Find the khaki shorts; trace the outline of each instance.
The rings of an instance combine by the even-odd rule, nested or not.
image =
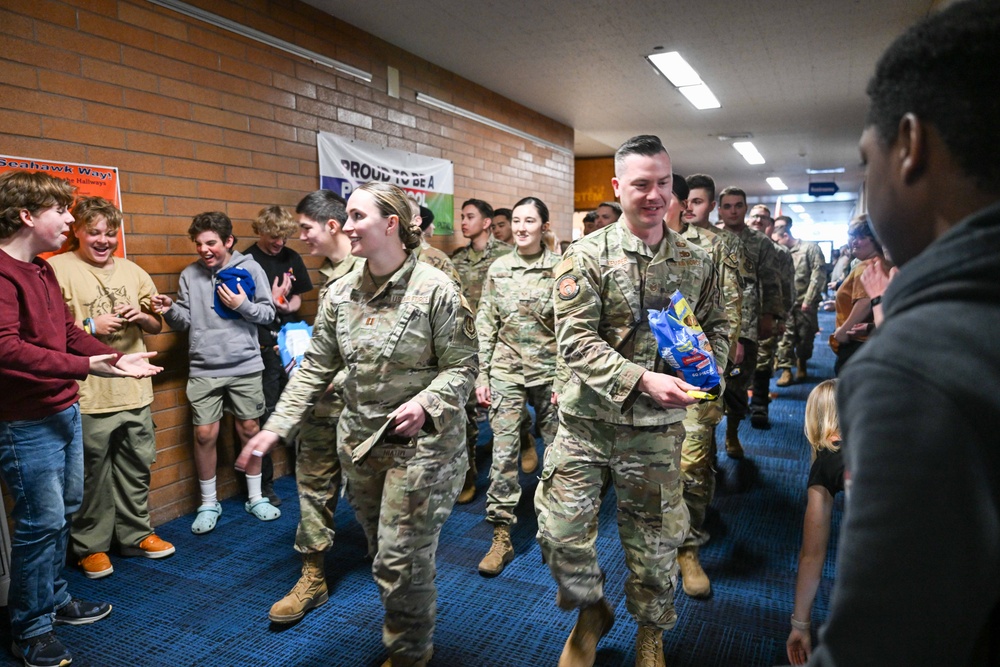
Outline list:
[[[224,407],[237,418],[243,420],[256,419],[264,413],[265,402],[260,372],[248,375],[229,377],[189,377],[186,390],[192,413],[192,421],[195,426],[212,424],[222,419]]]

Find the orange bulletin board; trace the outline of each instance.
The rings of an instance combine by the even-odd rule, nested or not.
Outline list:
[[[575,160],[575,178],[574,209],[578,211],[588,211],[596,209],[602,201],[616,201],[611,181],[614,176],[614,160],[611,156],[606,158],[581,158]]]
[[[122,208],[118,167],[99,166],[12,156],[0,154],[0,173],[17,170],[22,170],[31,172],[46,171],[51,175],[68,181],[75,187],[77,196],[100,196],[111,201],[120,209]],[[125,258],[126,254],[123,226],[118,231],[118,247],[114,255]],[[44,257],[59,253],[50,253]]]

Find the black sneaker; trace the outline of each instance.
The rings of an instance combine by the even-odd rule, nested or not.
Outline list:
[[[13,642],[11,649],[14,656],[21,659],[27,667],[64,667],[71,664],[72,656],[53,633],[49,632],[26,640]]]
[[[768,412],[761,410],[752,410],[750,417],[751,426],[756,429],[769,429],[770,427]]]
[[[83,625],[92,623],[104,618],[111,613],[112,607],[109,603],[104,602],[96,603],[83,601],[75,598],[68,603],[55,611],[54,625]]]

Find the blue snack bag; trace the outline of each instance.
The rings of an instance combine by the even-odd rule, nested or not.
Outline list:
[[[680,291],[675,291],[671,298],[669,307],[660,311],[652,310],[647,311],[650,327],[657,341],[660,355],[672,368],[679,372],[685,381],[698,387],[701,391],[687,393],[703,400],[714,400],[721,392],[721,378],[718,367],[712,354],[712,348],[693,311]]]
[[[305,353],[309,347],[313,331],[313,327],[303,322],[290,322],[283,325],[278,334],[277,338],[279,353],[285,370],[289,378],[300,367]]]

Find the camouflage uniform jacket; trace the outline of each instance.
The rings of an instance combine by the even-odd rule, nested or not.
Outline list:
[[[759,319],[761,314],[770,314],[777,318],[783,318],[787,311],[784,307],[781,283],[781,275],[780,260],[774,243],[764,235],[745,225],[742,230],[736,234],[744,245],[749,274],[745,285],[740,337],[756,342],[758,338]]]
[[[473,312],[477,311],[487,272],[491,264],[497,259],[513,250],[513,246],[498,240],[491,234],[482,252],[474,250],[471,244],[458,249],[452,254],[451,259],[459,276],[463,292]]]
[[[378,289],[364,269],[356,269],[328,289],[317,315],[313,338],[299,371],[292,377],[265,428],[283,436],[294,427],[315,398],[342,368],[346,371],[343,386],[345,404],[338,426],[338,447],[350,451],[384,425],[387,415],[408,400],[417,400],[428,416],[407,469],[413,470],[411,482],[416,489],[440,481],[441,474],[457,474],[466,464],[464,408],[478,372],[477,345],[474,317],[454,283],[445,274],[409,255],[403,265]]]
[[[735,354],[741,326],[741,314],[743,294],[743,280],[741,272],[742,258],[735,251],[730,249],[718,233],[683,222],[680,234],[685,240],[705,250],[710,256],[718,271],[722,302],[730,326],[729,337],[730,354]],[[740,248],[741,244],[735,235],[731,235]]]
[[[430,245],[427,241],[422,239],[420,247],[413,252],[419,260],[437,268],[454,280],[457,285],[461,288],[461,279],[454,265],[448,255],[439,249]]]
[[[729,323],[722,307],[717,272],[708,254],[667,228],[656,254],[627,229],[624,218],[573,243],[555,270],[554,296],[559,360],[568,367],[569,377],[560,387],[559,407],[561,414],[610,423],[643,426],[665,425],[683,421],[686,409],[663,409],[636,387],[644,371],[669,372],[669,368],[659,355],[657,343],[649,326],[646,310],[666,308],[674,291],[679,289],[688,300],[711,345],[719,365],[724,368],[728,352]]]
[[[517,252],[508,253],[493,263],[488,271],[476,321],[479,340],[480,375],[477,385],[489,386],[490,376],[529,387],[552,383],[555,374],[556,348],[552,290],[554,282],[552,270],[559,260],[559,256],[545,248],[540,256],[530,263]]]
[[[815,307],[821,300],[827,284],[826,261],[819,244],[797,240],[789,250],[795,265],[795,305],[806,303]]]
[[[779,256],[781,271],[782,303],[785,309],[785,313],[789,312],[793,306],[796,300],[795,275],[795,268],[794,261],[789,249],[779,244],[774,244]]]
[[[322,304],[327,293],[334,284],[353,270],[364,265],[364,260],[349,254],[335,265],[327,258],[318,271],[323,278],[323,285],[319,288],[318,304]],[[343,398],[340,389],[343,385],[344,374],[342,370],[316,402],[313,409],[313,416],[321,418],[337,419],[342,411],[344,406]]]

